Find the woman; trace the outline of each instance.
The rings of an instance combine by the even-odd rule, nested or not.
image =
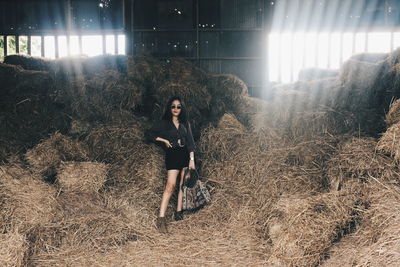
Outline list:
[[[174,191],[179,175],[180,173],[180,185],[182,185],[183,181],[184,168],[195,168],[194,155],[195,146],[190,124],[188,121],[186,110],[183,102],[178,96],[174,96],[168,101],[162,120],[151,128],[148,135],[149,139],[154,142],[160,142],[166,152],[165,157],[165,161],[167,172],[167,180],[163,194],[158,218],[157,219],[157,227],[161,233],[167,233],[167,226],[165,214],[169,201]],[[183,220],[182,209],[182,195],[183,197],[182,187],[180,186],[179,191],[176,211],[174,214],[175,220]]]

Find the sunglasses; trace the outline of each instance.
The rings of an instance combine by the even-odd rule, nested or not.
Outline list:
[[[174,108],[178,109],[181,109],[181,106],[179,105],[177,106],[173,105],[172,104],[171,109],[176,109]]]

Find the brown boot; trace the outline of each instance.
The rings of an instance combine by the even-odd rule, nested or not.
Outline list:
[[[158,230],[159,230],[159,232],[163,234],[168,233],[167,228],[167,222],[165,217],[158,217],[156,221],[156,225]]]

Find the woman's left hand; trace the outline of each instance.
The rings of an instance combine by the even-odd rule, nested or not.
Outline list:
[[[194,160],[190,160],[189,163],[189,169],[195,169],[195,164]]]

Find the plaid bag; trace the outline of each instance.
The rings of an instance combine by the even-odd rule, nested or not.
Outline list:
[[[196,211],[202,208],[211,202],[211,197],[209,192],[205,185],[198,179],[198,175],[196,170],[192,169],[185,169],[184,180],[182,187],[183,195],[182,204],[183,202],[183,210],[192,211]],[[193,177],[194,176],[197,178],[193,179]]]

